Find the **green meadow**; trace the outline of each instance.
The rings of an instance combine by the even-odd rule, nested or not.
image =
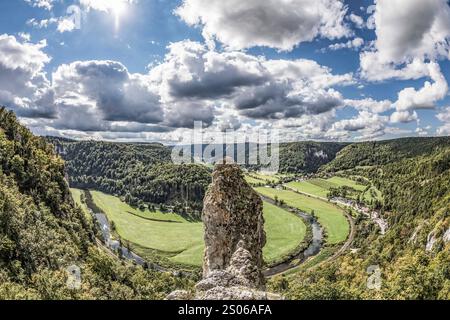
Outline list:
[[[155,251],[167,258],[170,262],[181,265],[201,266],[203,257],[204,244],[203,239],[203,224],[199,222],[191,222],[176,214],[157,211],[141,210],[133,208],[116,197],[96,191],[91,191],[93,199],[97,206],[103,210],[110,220],[114,222],[117,232],[121,238],[130,242],[137,253],[150,260]],[[267,237],[267,243],[263,250],[265,261],[269,263],[280,259],[295,250],[305,237],[306,227],[302,219],[284,210],[265,202],[264,207],[265,228]],[[80,191],[72,192],[76,196]]]
[[[328,235],[327,242],[330,244],[336,244],[345,241],[349,233],[349,224],[344,214],[343,210],[332,204],[316,198],[296,193],[293,191],[285,190],[281,190],[265,187],[254,188],[256,191],[265,196],[274,199],[276,195],[279,200],[284,200],[287,205],[297,208],[305,212],[310,213],[314,210],[319,222],[324,228]]]
[[[372,200],[381,200],[382,198],[381,193],[373,185],[367,190],[367,186],[360,184],[353,180],[346,178],[336,176],[328,179],[324,179],[318,178],[297,182],[296,180],[285,185],[289,187],[300,192],[307,193],[319,197],[323,198],[327,198],[328,193],[331,188],[336,188],[346,186],[353,188],[357,192],[349,195],[350,198],[357,198],[359,193],[363,193],[364,198],[368,203]]]

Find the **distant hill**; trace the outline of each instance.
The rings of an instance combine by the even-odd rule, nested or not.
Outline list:
[[[357,166],[366,166],[381,165],[404,159],[430,154],[441,149],[450,147],[450,137],[411,137],[391,140],[356,143],[352,143],[344,148],[337,154],[335,159],[321,168],[322,171],[334,172],[353,168]]]
[[[210,171],[206,166],[194,164],[178,165],[171,163],[171,148],[161,144],[127,143],[119,143],[96,141],[72,141],[64,139],[49,137],[48,141],[54,144],[56,149],[65,161],[70,184],[73,188],[89,188],[124,197],[129,204],[137,205],[141,202],[181,205],[189,204],[192,209],[200,210],[205,191],[210,182]]]
[[[328,163],[334,159],[338,153],[340,151],[350,144],[346,143],[320,142],[305,141],[307,142],[302,142],[284,143],[280,145],[280,171],[286,173],[315,173],[323,165]]]

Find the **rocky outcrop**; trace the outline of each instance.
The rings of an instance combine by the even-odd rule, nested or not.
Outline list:
[[[193,299],[219,300],[281,299],[280,296],[265,292],[265,280],[262,272],[263,262],[262,249],[265,245],[266,239],[264,230],[263,207],[261,198],[245,181],[241,170],[237,164],[217,164],[213,174],[213,179],[204,200],[203,219],[205,230],[205,248],[203,268],[203,279],[197,284]],[[187,296],[187,292],[177,292],[171,294],[167,299],[181,299]]]
[[[214,271],[227,270],[238,278],[243,284],[261,289],[264,285],[264,279],[261,271],[263,264],[262,249],[266,241],[262,211],[263,207],[261,198],[245,181],[241,170],[237,164],[221,164],[216,166],[213,176],[212,183],[204,199],[203,220],[205,228],[205,252],[203,270],[203,275],[205,279]]]

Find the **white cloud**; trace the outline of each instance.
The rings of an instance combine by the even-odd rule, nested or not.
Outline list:
[[[363,18],[353,13],[352,12],[349,16],[350,21],[352,21],[355,25],[357,28],[361,29],[365,27],[365,23]]]
[[[284,60],[267,60],[262,57],[256,57],[240,52],[219,52],[209,50],[206,46],[196,42],[184,41],[170,45],[165,61],[150,71],[151,79],[159,85],[162,103],[172,103],[176,101],[187,106],[194,101],[205,106],[224,104],[239,111],[240,114],[251,118],[264,119],[276,119],[298,117],[304,114],[317,114],[326,112],[342,104],[342,95],[329,86],[342,85],[353,83],[352,74],[338,75],[333,75],[329,69],[321,66],[314,61],[303,59],[290,61]]]
[[[385,134],[384,130],[389,119],[388,117],[384,116],[364,110],[359,112],[357,116],[351,119],[346,119],[335,122],[332,126],[328,133],[328,134],[333,135],[343,134],[352,132],[360,134],[354,138],[360,140],[364,140],[373,139],[381,136]]]
[[[311,41],[317,37],[333,39],[351,36],[352,32],[345,23],[344,19],[347,9],[343,2],[332,0],[267,0],[263,1],[257,0],[230,0],[226,1],[218,0],[184,0],[182,5],[174,11],[190,26],[202,26],[204,36],[211,44],[213,39],[218,40],[230,49],[243,49],[258,46],[265,46],[286,51],[291,50],[301,42]]]
[[[442,109],[436,116],[439,121],[443,122],[443,125],[441,126],[437,129],[437,133],[440,135],[450,135],[450,106]]]
[[[55,1],[56,0],[25,0],[27,3],[34,7],[42,8],[47,10],[51,10]]]
[[[407,111],[396,111],[392,113],[390,117],[390,121],[393,123],[406,123],[419,120],[418,119],[418,116],[416,112],[414,110],[413,112]]]
[[[360,54],[361,77],[370,81],[383,81],[389,79],[397,79],[401,80],[416,79],[429,76],[429,71],[428,64],[418,58],[406,63],[403,67],[398,67],[393,63],[384,63],[379,60],[380,56],[374,51],[365,51]]]
[[[373,43],[372,48],[361,54],[361,64],[362,76],[369,80],[383,80],[391,78],[414,79],[427,75],[425,64],[425,59],[437,60],[443,58],[448,58],[449,54],[450,26],[450,8],[446,0],[376,0],[376,6],[372,8],[374,25],[377,38]]]
[[[363,46],[364,45],[364,41],[362,38],[358,37],[356,38],[343,43],[338,43],[328,46],[328,49],[334,51],[342,49],[357,49]]]
[[[429,135],[429,130],[431,130],[431,128],[432,127],[428,126],[424,128],[420,127],[417,127],[415,131],[419,136],[425,136]]]
[[[436,102],[442,99],[446,96],[448,89],[447,81],[441,72],[438,64],[434,62],[427,63],[430,78],[435,82],[431,83],[427,80],[423,87],[418,90],[410,87],[402,90],[398,93],[398,100],[394,104],[394,105],[398,111],[414,110],[416,109],[433,108]]]
[[[41,117],[52,117],[54,113],[52,106],[52,101],[53,93],[43,70],[44,66],[50,61],[50,57],[41,50],[46,47],[46,41],[42,41],[36,44],[27,42],[23,43],[19,41],[13,36],[2,34],[0,38],[0,104],[7,105],[15,110],[20,116]]]
[[[38,20],[35,18],[31,18],[25,23],[28,25],[39,29],[46,28],[53,24],[55,24],[59,22],[59,19],[55,18],[53,18]]]
[[[114,10],[122,5],[135,3],[138,1],[136,0],[80,0],[80,4],[87,10],[91,10],[105,11],[105,12],[109,11]]]
[[[58,32],[62,33],[66,32],[70,32],[77,28],[76,27],[76,26],[73,20],[74,19],[62,18],[58,21],[57,30]]]
[[[76,129],[76,125],[87,126],[96,126],[100,122],[100,130],[104,125],[101,120],[112,122],[124,121],[159,124],[163,121],[164,114],[155,89],[146,76],[138,74],[130,74],[126,68],[120,63],[112,61],[80,61],[65,65],[61,65],[53,74],[53,88],[55,92],[55,102],[59,111],[63,110],[66,115],[58,117],[76,122],[70,125],[70,129]],[[93,124],[86,121],[85,116],[94,119]],[[74,113],[75,117],[67,116],[68,112]]]
[[[2,35],[0,39],[0,52],[6,52],[0,63],[0,67],[15,75],[16,84],[0,79],[0,102],[10,105],[37,132],[58,133],[83,137],[87,131],[90,136],[130,139],[152,139],[163,134],[172,139],[178,134],[187,133],[181,128],[190,128],[197,119],[219,130],[230,128],[244,130],[251,126],[270,126],[283,128],[286,140],[307,139],[348,139],[355,136],[359,139],[382,136],[389,117],[378,115],[392,108],[389,100],[378,101],[368,98],[360,100],[345,100],[334,87],[355,83],[352,74],[334,75],[330,69],[308,59],[286,60],[271,60],[260,56],[256,57],[242,52],[216,51],[199,42],[185,41],[172,44],[163,62],[151,68],[148,74],[130,73],[124,65],[115,61],[79,61],[59,66],[53,74],[51,83],[47,80],[43,68],[51,59],[43,52],[46,42],[35,44],[27,42],[21,43],[12,36]],[[346,105],[358,109],[358,117],[335,122],[336,110]],[[36,121],[31,118],[48,118]]]
[[[432,59],[442,55],[446,56],[449,48],[448,40],[450,36],[450,8],[446,0],[377,0],[376,5],[376,9],[374,14],[377,38],[375,46],[380,57],[380,62],[402,62],[409,59],[426,57]]]
[[[19,32],[18,35],[22,41],[29,42],[31,41],[31,35],[28,33],[23,32]]]
[[[375,100],[371,98],[364,98],[366,99],[355,100],[351,99],[347,99],[345,100],[345,104],[354,108],[358,110],[365,111],[373,113],[383,113],[393,108],[392,102],[389,100],[380,100],[382,101]]]
[[[398,79],[405,80],[426,77],[433,81],[425,81],[424,86],[418,90],[410,86],[398,92],[398,99],[393,105],[396,111],[391,115],[391,121],[395,123],[402,122],[409,122],[417,120],[417,114],[414,110],[435,107],[437,102],[446,97],[448,90],[448,85],[437,61],[441,59],[448,59],[450,46],[450,7],[447,0],[377,0],[374,7],[368,9],[369,14],[373,13],[372,18],[377,38],[368,49],[360,54],[361,77],[371,81],[381,81],[389,79]]]

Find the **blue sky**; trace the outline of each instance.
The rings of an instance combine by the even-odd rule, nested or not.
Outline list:
[[[286,140],[345,140],[356,141],[422,135],[450,135],[450,101],[447,82],[450,78],[450,8],[446,0],[311,1],[297,0],[240,1],[196,0],[0,0],[0,103],[15,111],[23,122],[36,133],[79,138],[92,138],[114,140],[175,141],[190,131],[195,121],[202,121],[210,131],[232,129],[245,131],[266,128],[281,130]]]

